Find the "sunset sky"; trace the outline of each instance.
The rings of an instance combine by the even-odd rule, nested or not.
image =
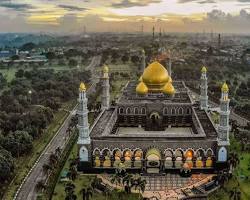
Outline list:
[[[209,31],[219,32],[250,33],[250,0],[0,0],[0,32],[81,32],[86,25],[87,31],[95,31],[99,32],[106,31],[132,32],[139,31],[141,26],[144,25],[144,31],[151,31],[154,25],[158,31],[160,27],[167,32],[201,32],[204,30]]]

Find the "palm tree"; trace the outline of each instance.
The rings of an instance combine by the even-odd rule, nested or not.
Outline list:
[[[231,174],[232,172],[240,162],[239,158],[237,153],[232,152],[231,154],[230,152],[228,163],[229,163]]]
[[[42,190],[46,188],[45,182],[42,180],[41,180],[37,182],[36,187],[37,191],[38,191]]]
[[[46,176],[50,173],[48,172],[52,170],[52,169],[51,165],[47,164],[44,164],[43,167],[43,172]]]
[[[111,183],[115,183],[117,188],[118,184],[120,184],[122,180],[119,174],[117,173],[116,173],[112,175],[111,179]]]
[[[76,179],[77,175],[77,169],[75,165],[71,166],[68,173],[70,174],[68,176],[74,181]]]
[[[90,200],[90,199],[93,195],[93,189],[90,187],[89,186],[86,190],[86,194],[85,192],[86,196],[86,200]]]
[[[141,193],[142,191],[142,194],[145,190],[146,184],[146,180],[144,180],[140,177],[139,177],[135,179],[134,180],[132,184],[132,187],[134,187],[136,188],[134,189],[139,191],[138,195],[139,193],[138,199],[140,199]]]
[[[65,200],[76,200],[77,198],[78,197],[74,194],[75,190],[74,192],[75,188],[75,185],[71,182],[67,183],[65,186],[65,190],[66,196]]]
[[[216,181],[216,182],[222,186],[223,188],[226,181],[227,182],[229,178],[229,174],[230,173],[221,171],[217,174]]]
[[[58,156],[57,158],[56,154],[52,153],[49,158],[49,164],[54,167],[57,165],[58,161]]]
[[[55,155],[56,153],[57,157],[60,157],[62,152],[61,153],[61,148],[59,147],[57,147],[55,151]]]
[[[241,198],[241,192],[238,187],[234,187],[232,191],[230,191],[230,199],[235,200],[240,200]]]
[[[133,176],[131,174],[125,173],[127,174],[123,177],[122,182],[123,186],[124,184],[124,189],[127,194],[130,194],[131,193],[131,189],[133,180]]]

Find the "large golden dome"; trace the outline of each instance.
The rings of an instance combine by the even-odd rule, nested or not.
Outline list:
[[[149,86],[157,86],[162,87],[168,82],[169,78],[167,70],[158,62],[156,61],[152,63],[144,70],[143,76],[142,74],[142,79],[145,84]]]
[[[175,90],[172,84],[172,78],[168,75],[168,71],[158,62],[156,61],[152,63],[144,70],[144,71],[143,75],[140,77],[139,82],[141,82],[137,85],[136,90],[137,94],[144,95],[148,93],[163,93],[169,95],[173,95],[175,92]]]

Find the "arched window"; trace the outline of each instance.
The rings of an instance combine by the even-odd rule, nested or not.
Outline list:
[[[183,115],[183,108],[179,108],[179,115]]]
[[[119,113],[122,114],[124,114],[124,108],[120,107],[119,109]]]
[[[135,109],[134,107],[134,112],[135,114],[139,114],[139,111],[137,107]]]
[[[132,109],[128,108],[127,107],[126,114],[131,114],[131,110]]]
[[[146,114],[146,109],[144,108],[142,108],[141,111],[142,114]]]
[[[189,108],[187,108],[186,112],[188,115],[191,114],[191,109]]]
[[[164,108],[164,115],[167,115],[168,113],[168,108]]]
[[[171,110],[171,114],[174,115],[176,114],[175,108],[172,108]]]

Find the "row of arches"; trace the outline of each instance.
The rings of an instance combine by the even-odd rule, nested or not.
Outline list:
[[[142,107],[143,108],[137,107],[131,107],[123,108],[125,107],[120,107],[118,111],[119,111],[119,114],[136,114],[134,115],[139,114],[145,115],[146,113],[146,108]]]
[[[192,111],[191,112],[191,108],[187,107],[185,108],[181,107],[178,107],[166,108],[166,106],[163,110],[163,114],[166,115],[190,115]],[[145,115],[146,113],[146,108],[133,107],[123,108],[125,107],[120,107],[118,110],[119,114],[131,114],[138,115],[140,114]]]
[[[119,148],[111,150],[107,148],[102,150],[96,149],[93,152],[93,165],[96,167],[118,167],[121,163],[127,168],[133,168],[150,167],[154,160],[154,166],[163,166],[166,168],[179,168],[186,162],[191,168],[196,167],[194,168],[212,167],[213,163],[214,154],[212,149],[206,149],[208,150],[200,149],[195,150],[191,149],[184,150],[182,149],[177,149],[175,150],[171,149],[167,149],[162,152],[155,148],[152,148],[145,152],[140,149],[130,150],[132,149],[128,149],[120,150]]]
[[[171,108],[164,108],[163,110],[163,114],[166,115],[190,115],[191,113],[191,108],[187,107],[188,108],[178,107],[173,107]]]

